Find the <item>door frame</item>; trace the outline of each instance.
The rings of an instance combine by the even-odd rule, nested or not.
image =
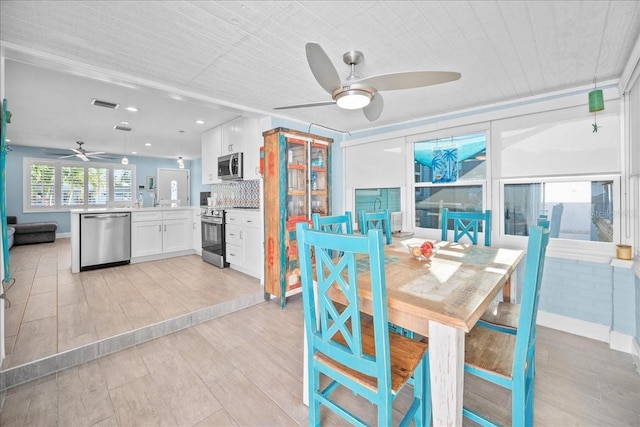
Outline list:
[[[186,204],[182,203],[183,201],[181,197],[181,206],[191,206],[190,200],[191,198],[191,188],[190,169],[171,168],[165,167],[158,167],[157,170],[157,175],[156,188],[158,188],[158,202],[160,199],[160,191],[158,187],[160,182],[160,177],[161,171],[171,171],[186,172],[187,176],[187,197]]]

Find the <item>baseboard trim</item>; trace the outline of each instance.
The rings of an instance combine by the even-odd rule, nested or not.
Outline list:
[[[587,338],[593,339],[607,343],[611,349],[623,352],[630,354],[640,361],[640,349],[637,342],[634,337],[611,330],[609,326],[594,323],[582,320],[571,318],[548,312],[539,311],[537,317],[537,324],[541,326],[547,327]]]
[[[640,346],[637,340],[635,339],[633,340],[632,351],[632,358],[634,363],[636,367],[636,371],[640,374]]]

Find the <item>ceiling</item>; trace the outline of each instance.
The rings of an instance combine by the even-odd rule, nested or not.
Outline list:
[[[105,151],[116,154],[134,150],[144,156],[200,158],[200,133],[240,115],[272,116],[301,122],[305,127],[312,123],[351,133],[435,115],[585,86],[620,79],[640,35],[640,1],[413,1],[330,1],[76,1],[72,2],[3,0],[0,4],[0,40],[5,58],[5,95],[13,118],[6,132],[11,144],[65,149],[75,147],[75,141],[83,140],[87,151]],[[359,110],[343,110],[335,105],[287,110],[273,110],[280,106],[326,101],[331,97],[318,85],[306,62],[305,44],[311,41],[321,44],[343,79],[350,73],[341,56],[348,50],[362,50],[366,60],[357,67],[361,77],[404,71],[431,70],[461,72],[461,80],[429,87],[383,92],[385,106],[380,119],[370,123]],[[115,111],[89,104],[95,98],[121,104]],[[128,121],[132,132],[113,131],[114,124]],[[140,109],[134,114],[123,109],[130,104]]]

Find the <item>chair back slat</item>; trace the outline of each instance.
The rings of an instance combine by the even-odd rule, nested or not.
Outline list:
[[[352,213],[348,210],[342,215],[322,216],[317,213],[312,213],[312,221],[314,230],[327,232],[330,233],[353,234],[353,228]]]
[[[386,285],[384,271],[382,234],[381,230],[372,230],[365,236],[330,233],[309,229],[308,223],[299,223],[296,230],[301,270],[303,299],[307,336],[314,351],[319,351],[338,362],[355,370],[378,379],[378,384],[390,384],[390,369],[389,346],[386,301]],[[364,259],[368,263],[371,281],[373,308],[373,320],[375,335],[375,356],[364,354],[361,333],[362,320],[359,303],[358,274],[358,258]],[[331,297],[330,292],[339,292],[347,303],[343,306],[336,304]],[[315,291],[313,281],[314,276],[317,284]]]
[[[360,229],[362,234],[366,235],[369,229],[377,229],[385,231],[386,244],[391,244],[392,240],[390,211],[387,208],[383,211],[377,212],[368,212],[364,210],[359,210]]]
[[[473,245],[478,245],[478,235],[481,224],[484,232],[484,246],[491,246],[491,211],[487,210],[483,212],[452,212],[447,208],[443,208],[441,212],[441,240],[447,240],[448,234],[448,224],[451,219],[453,223],[453,241],[458,242],[465,237],[469,239]]]
[[[529,234],[525,267],[525,273],[516,340],[516,344],[514,360],[514,372],[518,369],[522,369],[526,362],[528,354],[535,344],[537,311],[547,246],[549,241],[550,233],[548,226],[548,220],[540,219],[537,223],[541,225],[530,227]]]

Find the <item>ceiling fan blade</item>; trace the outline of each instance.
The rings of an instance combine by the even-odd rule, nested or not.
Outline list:
[[[372,122],[378,119],[382,112],[384,104],[382,96],[378,93],[375,93],[373,99],[368,105],[363,108],[363,112],[365,116],[368,120]]]
[[[308,63],[315,78],[322,87],[330,94],[335,90],[341,87],[341,81],[336,69],[320,45],[316,43],[306,43],[306,54]]]
[[[320,106],[333,105],[337,102],[333,101],[324,101],[326,102],[321,102],[305,104],[292,105],[290,106],[277,107],[273,108],[276,110],[289,109],[301,108],[312,107]]]
[[[384,74],[365,78],[355,83],[367,85],[373,87],[378,91],[391,90],[407,89],[428,86],[457,80],[461,78],[461,74],[456,72],[436,71],[416,71],[412,72],[407,72]]]
[[[72,151],[78,155],[82,155],[83,153],[83,151],[75,148],[71,148],[71,152]]]
[[[83,160],[83,161],[87,161],[87,162],[91,160],[85,155],[83,154],[77,154],[76,156]]]
[[[76,154],[72,154],[70,155],[63,155],[59,157],[60,159],[74,157],[76,156]],[[57,155],[59,154],[55,154],[53,155]]]
[[[90,152],[88,153],[83,153],[87,156],[93,156],[107,153],[105,152]]]

